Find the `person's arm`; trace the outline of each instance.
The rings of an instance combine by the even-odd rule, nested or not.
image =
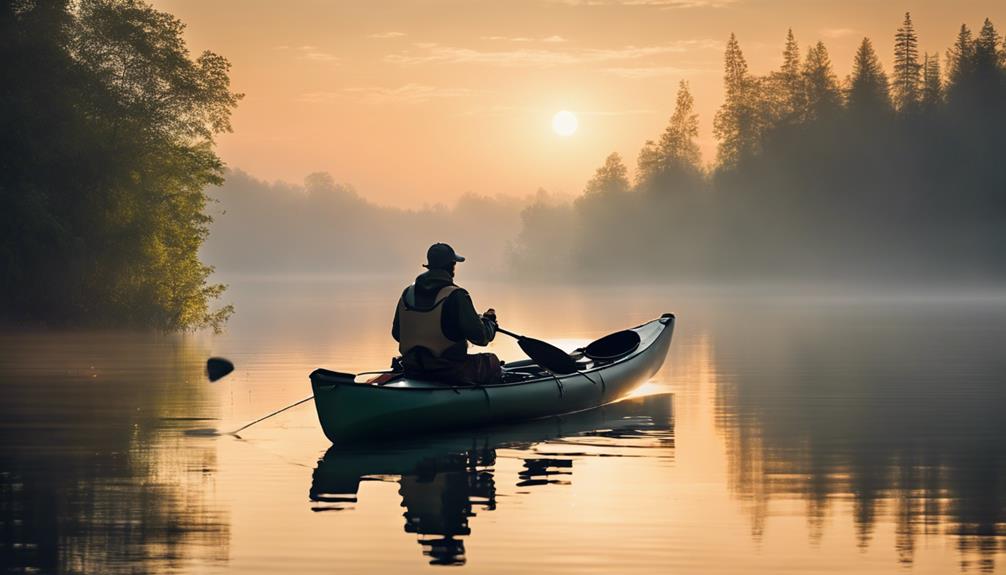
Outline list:
[[[458,316],[458,324],[464,337],[474,345],[485,346],[494,339],[496,331],[495,323],[489,319],[484,318],[477,313],[468,292],[458,289],[453,298],[457,307]]]

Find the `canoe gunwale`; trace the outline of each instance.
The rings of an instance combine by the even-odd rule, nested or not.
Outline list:
[[[565,381],[585,377],[590,380],[589,374],[599,374],[603,371],[632,360],[645,353],[658,341],[664,330],[673,328],[675,320],[675,315],[671,313],[664,313],[661,317],[633,327],[628,329],[636,330],[653,323],[660,323],[663,327],[645,346],[641,345],[630,353],[612,361],[603,363],[587,369],[564,375],[551,375],[519,381],[489,385],[469,386],[450,386],[446,385],[422,387],[398,387],[382,386],[351,381],[333,381],[323,382],[317,381],[323,377],[328,377],[321,371],[347,376],[356,376],[357,374],[344,373],[321,369],[317,369],[309,375],[314,392],[322,391],[329,392],[340,387],[352,387],[358,389],[372,389],[376,391],[438,392],[452,392],[458,394],[465,390],[478,389],[484,389],[488,390],[526,385],[550,381],[557,381],[561,383]]]

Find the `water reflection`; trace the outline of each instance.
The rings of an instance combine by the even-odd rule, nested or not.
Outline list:
[[[522,489],[546,485],[569,485],[577,458],[596,456],[628,456],[640,448],[673,447],[673,423],[670,396],[654,395],[625,401],[596,410],[521,424],[462,433],[439,435],[410,441],[351,447],[331,447],[316,467],[309,494],[315,511],[350,509],[356,504],[360,483],[364,481],[393,481],[398,483],[404,511],[404,532],[415,534],[424,554],[432,565],[460,565],[466,562],[464,539],[472,534],[469,520],[478,513],[496,510],[498,483],[502,482]],[[519,457],[524,462],[516,478],[498,478],[494,466],[504,450],[507,457]]]
[[[227,515],[206,500],[205,493],[212,484],[217,459],[213,442],[184,442],[179,431],[189,417],[213,417],[214,411],[201,385],[203,352],[183,338],[126,334],[22,334],[0,337],[0,361],[4,399],[0,404],[0,571],[48,573],[137,573],[226,560],[229,531]]]
[[[1003,311],[975,310],[967,306],[935,307],[920,315],[919,307],[879,306],[807,310],[801,314],[774,314],[771,321],[758,317],[717,334],[714,356],[720,368],[717,407],[719,425],[726,435],[732,487],[751,513],[754,537],[762,537],[772,501],[797,498],[803,500],[810,541],[820,542],[829,516],[850,511],[859,547],[870,547],[879,523],[893,523],[898,561],[911,566],[921,541],[928,536],[949,536],[958,548],[962,570],[995,571],[995,555],[1006,551],[1006,422],[1002,415],[1006,394],[1002,379],[1006,362],[1001,350],[1006,322]]]

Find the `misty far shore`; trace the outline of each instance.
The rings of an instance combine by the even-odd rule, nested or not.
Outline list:
[[[962,23],[955,43],[944,54],[921,52],[910,13],[896,31],[895,65],[890,74],[884,70],[869,38],[862,39],[849,78],[838,80],[823,41],[803,51],[791,30],[782,45],[782,67],[762,77],[749,73],[740,43],[731,35],[724,57],[725,101],[712,122],[720,148],[713,167],[703,165],[698,143],[699,120],[687,81],[679,84],[674,112],[662,133],[641,147],[632,179],[623,157],[612,152],[576,198],[559,197],[542,189],[525,197],[464,195],[455,205],[402,209],[377,206],[327,173],[311,174],[302,185],[268,184],[236,170],[211,194],[220,207],[203,253],[222,273],[364,273],[416,269],[428,244],[444,240],[469,257],[466,274],[540,282],[732,284],[763,285],[807,284],[933,287],[1000,285],[1006,277],[1006,166],[1002,159],[1002,134],[1006,133],[1006,43],[988,18],[976,34]]]

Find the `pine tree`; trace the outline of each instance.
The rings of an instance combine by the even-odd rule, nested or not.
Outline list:
[[[871,42],[868,38],[864,38],[855,56],[853,72],[849,80],[847,101],[849,109],[858,113],[879,113],[888,111],[891,106],[887,77],[876,54]]]
[[[898,110],[906,110],[912,108],[918,103],[921,80],[921,67],[918,56],[918,39],[914,29],[910,14],[906,12],[903,24],[895,36],[895,49],[894,80],[893,91]]]
[[[806,111],[808,119],[829,117],[841,108],[842,101],[840,89],[825,46],[820,40],[816,45],[810,48],[803,66],[802,74],[807,103]]]
[[[694,99],[690,93],[688,83],[682,79],[679,85],[675,109],[668,126],[660,139],[659,152],[662,165],[664,169],[678,168],[691,169],[698,169],[701,162],[701,154],[697,141],[699,130],[698,116],[694,110]]]
[[[948,83],[951,90],[961,85],[971,74],[973,67],[975,46],[971,31],[966,25],[962,24],[955,43],[947,52],[948,72]]]
[[[922,107],[927,110],[931,110],[943,103],[944,97],[943,87],[938,53],[931,55],[927,53],[925,56],[923,68],[923,84],[921,96]]]
[[[779,70],[771,73],[769,79],[769,86],[774,107],[773,117],[774,121],[796,119],[805,106],[799,47],[791,29],[789,28],[783,53],[783,63]]]
[[[747,65],[735,35],[731,34],[724,57],[725,66],[724,83],[725,100],[714,119],[714,134],[719,141],[718,150],[718,162],[724,166],[735,166],[742,158],[752,155],[758,146],[760,136],[761,120],[758,107],[757,92],[758,82],[749,75]]]
[[[974,43],[974,50],[975,66],[980,70],[993,70],[997,68],[1000,62],[999,45],[1000,37],[990,20],[986,17],[982,28]]]

